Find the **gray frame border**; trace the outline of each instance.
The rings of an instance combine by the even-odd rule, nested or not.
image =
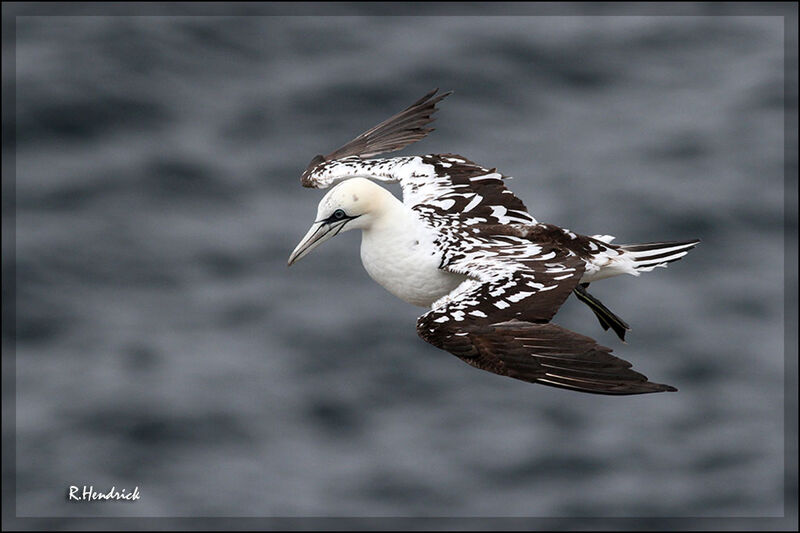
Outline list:
[[[98,3],[3,2],[2,7],[3,52],[2,135],[3,156],[2,171],[3,208],[2,249],[3,434],[2,443],[2,530],[56,529],[73,530],[212,530],[221,529],[244,530],[278,529],[293,530],[600,530],[760,530],[796,531],[798,527],[798,301],[797,297],[798,279],[798,82],[797,78],[798,6],[797,2],[669,3],[568,3],[501,3],[373,3],[276,2],[268,3],[199,2],[144,3],[138,2]],[[16,516],[16,442],[15,287],[16,273],[15,242],[15,165],[16,16],[101,15],[306,15],[330,16],[351,14],[432,16],[439,15],[585,15],[648,16],[659,15],[784,16],[784,397],[784,517],[764,518],[548,518],[494,518],[392,517],[381,518],[253,517],[111,518],[106,517],[20,518]]]

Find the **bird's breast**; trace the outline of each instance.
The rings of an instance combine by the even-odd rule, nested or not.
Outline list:
[[[361,254],[362,262],[370,277],[394,295],[411,304],[428,308],[435,301],[455,289],[466,277],[439,269],[442,253],[433,243],[434,235],[430,231],[412,224],[401,227],[365,230],[362,235]]]

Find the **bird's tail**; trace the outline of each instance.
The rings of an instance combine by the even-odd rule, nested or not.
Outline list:
[[[666,267],[668,263],[676,261],[680,259],[699,243],[699,239],[680,242],[679,241],[650,243],[627,245],[620,245],[618,248],[625,252],[625,257],[631,260],[631,265],[637,274],[643,272],[648,272],[657,267]]]
[[[616,252],[611,252],[607,255],[602,255],[604,262],[600,268],[582,278],[583,282],[574,289],[575,296],[592,310],[605,330],[612,329],[623,342],[625,334],[630,328],[627,323],[612,312],[598,300],[586,291],[590,281],[594,281],[622,274],[631,274],[637,276],[642,272],[648,272],[657,267],[666,267],[668,263],[679,260],[701,241],[693,240],[623,245],[611,245]],[[608,245],[614,237],[602,235],[592,237]]]

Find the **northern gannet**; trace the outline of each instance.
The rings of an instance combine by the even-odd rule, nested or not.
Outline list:
[[[290,266],[320,244],[343,231],[362,229],[361,260],[368,274],[391,293],[409,303],[430,309],[417,320],[417,332],[422,339],[455,355],[474,367],[517,379],[584,392],[618,395],[676,391],[675,387],[651,382],[594,340],[549,322],[571,292],[589,306],[607,331],[611,327],[622,340],[629,326],[585,290],[589,283],[621,274],[639,275],[684,257],[700,240],[624,245],[612,244],[612,235],[587,236],[533,219],[522,202],[503,183],[504,176],[455,154],[445,154],[375,159],[366,158],[400,149],[427,136],[436,104],[452,92],[437,95],[435,89],[403,111],[367,131],[330,154],[315,156],[301,177],[303,187],[332,188],[319,203],[315,222],[288,258]],[[401,183],[403,202],[375,181]]]

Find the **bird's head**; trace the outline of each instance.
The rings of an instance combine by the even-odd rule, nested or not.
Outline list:
[[[350,178],[335,186],[323,197],[318,206],[316,219],[314,223],[289,257],[288,264],[290,266],[325,241],[342,232],[354,229],[365,229],[370,227],[381,214],[385,212],[389,199],[399,202],[390,192],[366,178]]]

